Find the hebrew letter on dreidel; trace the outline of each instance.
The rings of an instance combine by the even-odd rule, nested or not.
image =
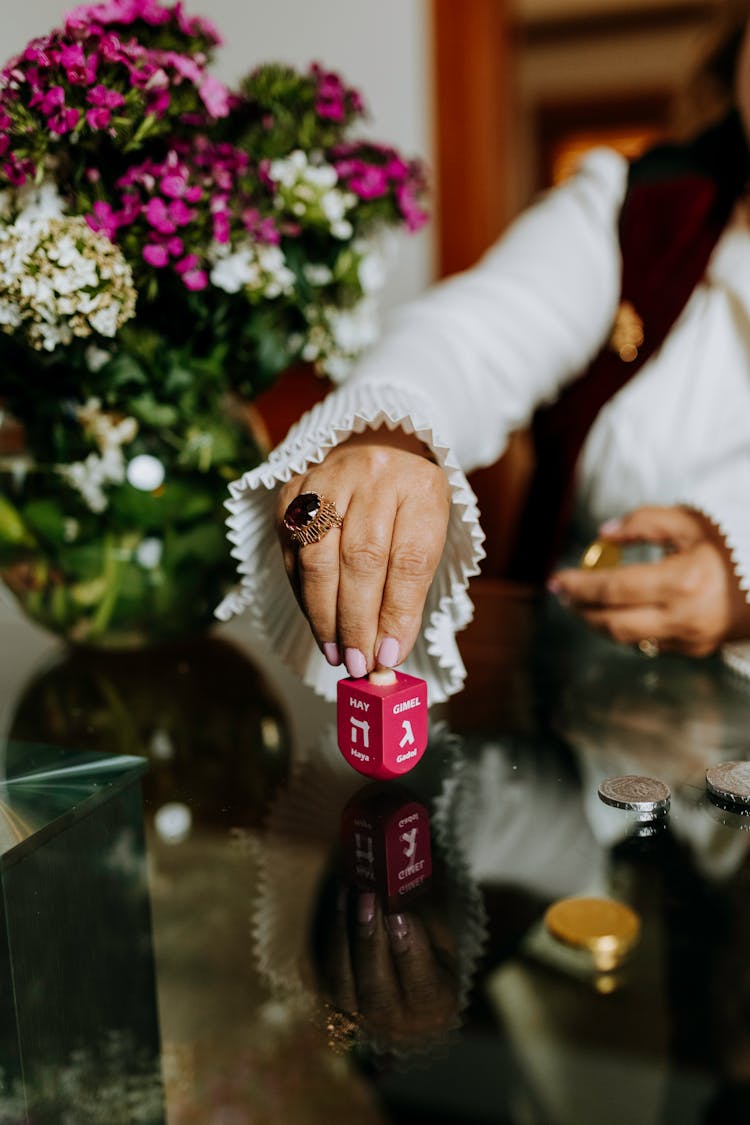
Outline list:
[[[363,748],[369,748],[369,735],[370,723],[366,720],[361,720],[351,717],[351,740],[353,744],[357,744],[357,729],[362,730],[363,740]]]
[[[400,748],[404,748],[407,745],[412,745],[415,741],[411,722],[408,720],[402,720],[402,727],[405,733],[399,743]]]

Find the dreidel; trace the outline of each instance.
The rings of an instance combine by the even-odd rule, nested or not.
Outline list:
[[[428,723],[427,684],[422,679],[390,669],[378,669],[363,678],[345,678],[339,681],[337,691],[337,725],[339,750],[351,766],[368,777],[379,780],[396,778],[410,771],[421,758],[427,745]]]
[[[432,865],[429,818],[427,808],[402,786],[373,783],[360,790],[344,808],[341,820],[341,835],[344,877],[349,886],[360,891],[374,891],[388,912],[397,912],[416,891],[426,889],[431,879]]]

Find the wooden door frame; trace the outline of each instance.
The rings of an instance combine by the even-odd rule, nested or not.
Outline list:
[[[508,203],[505,164],[510,149],[509,76],[511,23],[506,0],[431,0],[432,10],[435,159],[437,196],[436,261],[438,276],[450,274],[470,266],[493,241],[507,221]]]

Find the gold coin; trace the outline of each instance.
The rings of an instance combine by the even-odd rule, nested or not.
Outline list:
[[[545,913],[544,924],[552,936],[565,944],[588,951],[593,955],[596,966],[603,970],[615,967],[637,943],[640,933],[640,918],[630,907],[613,900],[589,897],[573,897],[560,900],[552,904]]]
[[[620,565],[621,559],[621,552],[619,544],[603,539],[597,539],[592,542],[583,553],[580,560],[580,566],[585,569],[606,568],[614,568]]]

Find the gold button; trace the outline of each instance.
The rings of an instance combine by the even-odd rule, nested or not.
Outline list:
[[[631,303],[627,301],[622,301],[617,309],[609,343],[611,348],[616,351],[622,361],[629,364],[635,360],[644,341],[644,326],[641,318]]]

